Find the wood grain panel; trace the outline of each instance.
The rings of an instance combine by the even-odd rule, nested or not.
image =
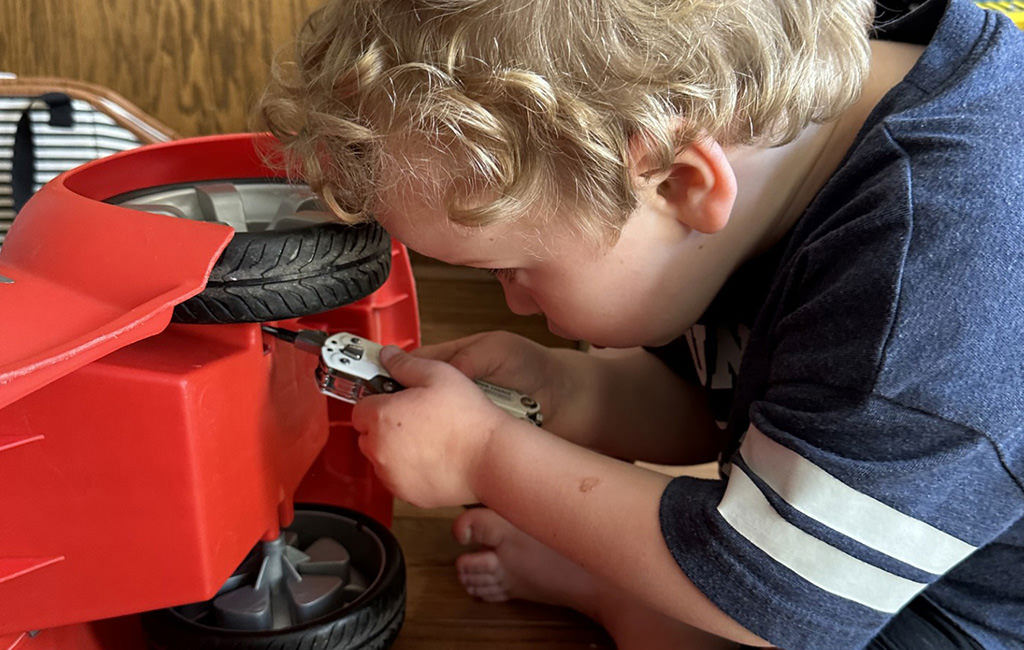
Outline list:
[[[263,88],[274,53],[291,41],[301,22],[320,0],[75,0],[0,0],[0,12],[5,22],[0,42],[0,69],[23,76],[54,75],[98,83],[116,91],[185,136],[246,130],[252,105]]]

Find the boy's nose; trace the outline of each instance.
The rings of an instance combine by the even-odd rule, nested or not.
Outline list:
[[[504,292],[506,302],[510,310],[517,315],[527,316],[541,313],[541,310],[530,294],[526,291],[508,282],[503,282],[502,285]]]

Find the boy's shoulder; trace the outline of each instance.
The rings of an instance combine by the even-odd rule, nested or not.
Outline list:
[[[1024,378],[1018,373],[1024,357],[1017,342],[1024,312],[1024,275],[1021,264],[1024,235],[1024,125],[1013,116],[1023,113],[1024,37],[1009,21],[959,0],[952,0],[934,38],[911,73],[876,107],[846,159],[793,230],[754,337],[771,340],[770,366],[762,368],[765,382],[802,382],[862,395],[873,395],[983,432],[1008,433],[1015,425],[1017,395],[1024,394]]]
[[[845,159],[783,243],[735,273],[697,324],[680,342],[656,353],[714,392],[721,385],[721,403],[732,413],[730,427],[737,436],[746,429],[748,408],[771,385],[823,386],[849,396],[875,395],[983,430],[1009,431],[1019,413],[1013,402],[1024,390],[1024,348],[1014,345],[1024,318],[1024,273],[1020,272],[1024,237],[1024,123],[1012,116],[1024,113],[1024,35],[1006,17],[983,11],[966,0],[951,0],[933,38],[911,73],[878,104]]]

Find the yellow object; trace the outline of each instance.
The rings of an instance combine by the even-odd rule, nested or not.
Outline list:
[[[999,11],[1009,16],[1018,27],[1024,28],[1024,0],[1012,0],[1010,1],[994,1],[976,2],[977,5],[985,9],[989,9]]]

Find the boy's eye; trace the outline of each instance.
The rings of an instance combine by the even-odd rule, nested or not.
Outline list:
[[[500,268],[496,269],[492,268],[488,268],[487,271],[502,281],[507,281],[513,279],[516,269],[514,268]]]

